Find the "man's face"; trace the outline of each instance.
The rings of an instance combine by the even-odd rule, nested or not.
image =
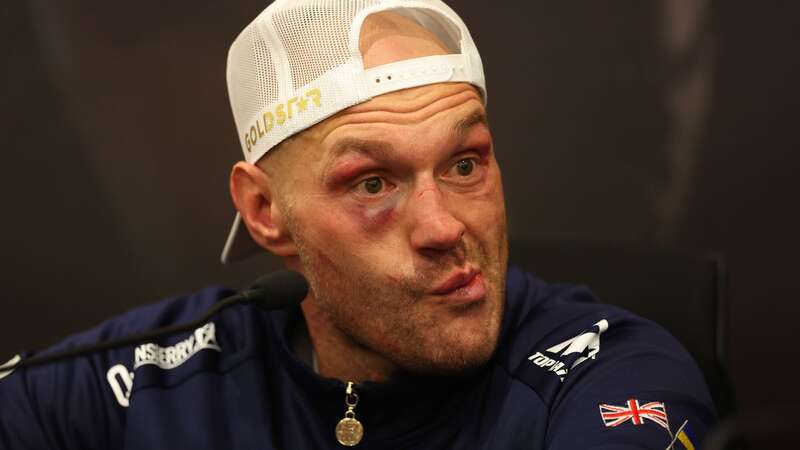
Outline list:
[[[355,342],[404,369],[419,372],[448,372],[474,366],[487,362],[496,345],[502,316],[507,255],[506,221],[501,178],[479,93],[468,84],[437,84],[384,95],[347,110],[309,130],[289,148],[291,161],[284,189],[286,222],[317,303],[335,325]]]

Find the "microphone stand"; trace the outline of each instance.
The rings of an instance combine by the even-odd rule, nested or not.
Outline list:
[[[78,347],[63,351],[39,355],[19,361],[9,366],[0,366],[0,373],[12,371],[16,369],[32,367],[97,352],[138,344],[187,331],[191,331],[205,324],[209,319],[220,311],[233,305],[250,302],[260,298],[259,289],[252,289],[229,297],[217,303],[198,319],[187,323],[158,328],[147,332],[121,338]]]
[[[226,298],[213,305],[202,317],[188,323],[168,326],[143,333],[88,345],[79,346],[65,351],[41,354],[10,364],[0,366],[0,374],[8,374],[15,369],[32,367],[80,356],[87,354],[138,344],[179,333],[193,330],[205,324],[210,318],[224,309],[237,304],[246,303],[254,303],[267,310],[277,309],[300,303],[306,297],[308,290],[308,285],[302,274],[292,271],[285,270],[274,272],[261,277],[255,281],[251,288],[242,292]]]

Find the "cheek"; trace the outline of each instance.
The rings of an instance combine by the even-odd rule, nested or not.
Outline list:
[[[503,189],[499,177],[495,177],[493,182],[487,183],[481,190],[459,198],[457,200],[460,204],[459,208],[462,212],[460,216],[468,226],[470,228],[479,235],[490,236],[504,232],[506,224],[506,216]]]
[[[398,216],[398,210],[399,202],[397,198],[391,198],[369,205],[357,204],[347,209],[349,217],[348,219],[356,222],[362,231],[373,235],[388,228],[395,221]]]
[[[316,248],[332,257],[338,255],[334,259],[340,263],[367,258],[374,261],[376,252],[383,253],[390,245],[386,237],[398,221],[400,199],[390,197],[367,205],[350,199],[334,199],[323,197],[317,201],[304,203],[301,211],[296,215],[296,223],[303,223],[299,230],[306,245]]]
[[[469,208],[470,211],[480,215],[487,215],[490,211],[499,215],[504,215],[505,206],[504,201],[504,195],[499,171],[495,169],[488,174],[487,180],[484,184],[481,189],[468,195],[468,201],[474,202],[477,207]]]

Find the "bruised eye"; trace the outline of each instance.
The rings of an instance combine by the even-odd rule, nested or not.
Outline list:
[[[457,162],[455,166],[456,172],[461,176],[466,176],[470,175],[473,171],[475,167],[475,163],[473,159],[462,159]]]
[[[380,192],[383,188],[383,180],[378,177],[374,177],[366,179],[362,183],[363,187],[366,192],[370,194],[376,194]]]

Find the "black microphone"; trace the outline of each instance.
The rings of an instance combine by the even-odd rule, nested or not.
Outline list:
[[[19,361],[15,364],[1,367],[0,371],[4,372],[27,367],[31,367],[111,349],[139,344],[179,333],[193,330],[205,324],[210,318],[224,309],[237,304],[252,303],[261,308],[268,310],[281,309],[298,304],[306,297],[308,290],[308,285],[304,277],[298,272],[285,270],[281,270],[262,276],[255,281],[250,288],[220,301],[213,306],[201,317],[188,323],[158,328],[145,333],[124,337],[120,339],[101,342],[94,344],[82,346],[60,352],[39,355]]]

